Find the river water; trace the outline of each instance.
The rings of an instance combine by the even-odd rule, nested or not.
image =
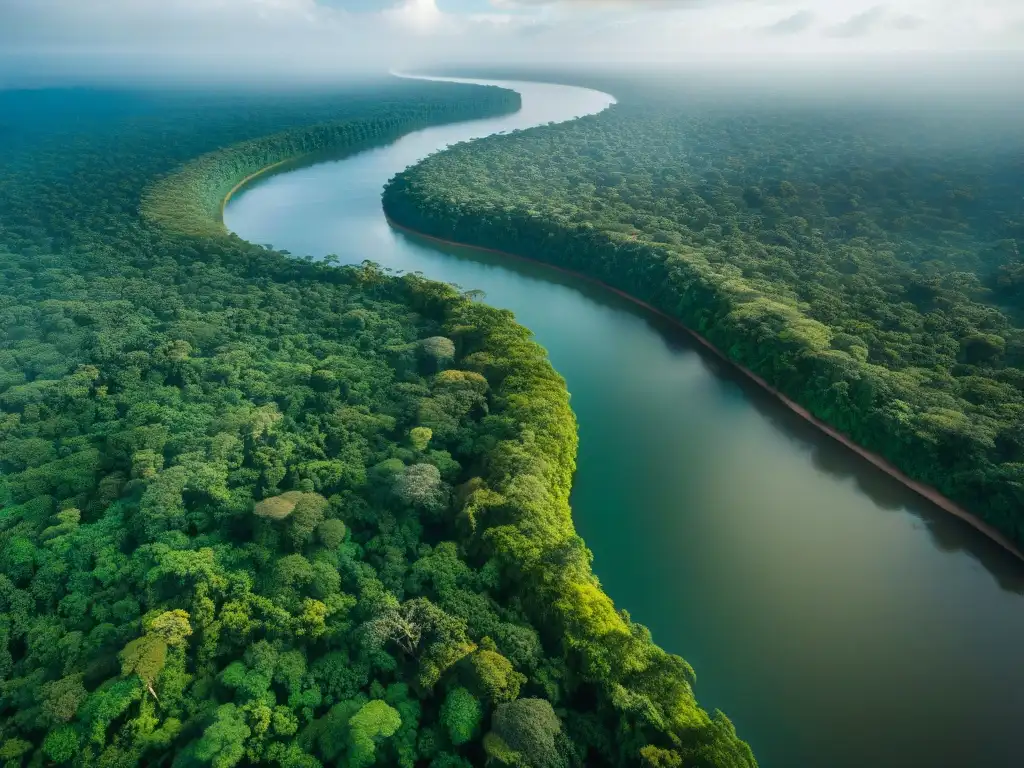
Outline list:
[[[932,506],[818,432],[698,348],[677,330],[610,292],[540,266],[427,242],[391,229],[381,213],[380,190],[392,174],[457,141],[598,112],[614,100],[605,94],[576,87],[502,82],[523,94],[523,109],[513,116],[421,130],[383,147],[261,179],[234,197],[224,214],[228,228],[251,241],[318,257],[332,252],[349,264],[368,258],[386,266],[485,291],[487,303],[512,310],[535,334],[568,384],[580,429],[580,449],[572,501],[576,529],[594,552],[594,570],[617,605],[651,628],[656,642],[695,666],[700,703],[727,711],[765,768],[1016,768],[1024,764],[1019,734],[1024,704],[1024,566],[966,524]]]

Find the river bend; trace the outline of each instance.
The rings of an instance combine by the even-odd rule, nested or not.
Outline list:
[[[938,509],[822,434],[697,347],[681,331],[612,293],[542,266],[434,243],[393,230],[382,215],[380,195],[387,178],[431,153],[463,140],[599,112],[614,101],[609,95],[573,86],[498,81],[522,93],[523,109],[514,115],[422,130],[358,155],[261,178],[235,196],[224,211],[227,227],[248,240],[318,257],[336,253],[344,264],[369,260],[485,292],[487,302],[511,310],[534,333],[567,383],[579,422],[580,449],[572,499],[576,528],[595,554],[594,570],[617,605],[651,628],[656,642],[694,665],[701,705],[726,710],[765,768],[1011,768],[1024,764],[1017,734],[1024,700],[1024,567],[969,525]]]

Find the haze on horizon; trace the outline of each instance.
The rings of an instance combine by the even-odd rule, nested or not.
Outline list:
[[[986,84],[1012,85],[1019,54],[1024,53],[1024,5],[1017,0],[978,0],[970,5],[949,0],[643,0],[236,0],[8,0],[0,8],[0,87],[100,83],[221,83],[328,82],[401,68],[480,64],[549,67],[553,65],[595,67],[702,65],[750,73],[783,67],[799,72],[845,70],[871,78],[879,71],[937,71]]]

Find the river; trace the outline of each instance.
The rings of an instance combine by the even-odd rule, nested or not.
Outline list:
[[[429,154],[461,140],[595,113],[614,101],[608,94],[569,86],[501,81],[523,95],[523,109],[515,115],[417,131],[385,147],[259,179],[235,196],[225,210],[226,225],[242,237],[302,255],[337,254],[343,263],[374,262],[486,292],[486,302],[512,310],[532,330],[569,386],[580,432],[580,450],[572,500],[576,528],[594,553],[594,569],[614,602],[650,628],[658,644],[685,657],[697,670],[697,695],[703,706],[727,711],[765,768],[1016,768],[1024,763],[1018,732],[1024,701],[1024,566],[964,522],[938,509],[818,431],[697,347],[683,333],[611,292],[544,267],[465,249],[443,247],[391,229],[381,213],[380,193],[387,178]]]

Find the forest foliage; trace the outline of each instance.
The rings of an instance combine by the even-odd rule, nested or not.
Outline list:
[[[618,78],[602,84],[624,98],[602,114],[456,146],[396,176],[385,190],[385,208],[392,220],[427,234],[529,256],[600,279],[673,315],[818,417],[987,520],[1019,545],[1024,545],[1024,202],[1019,138],[987,125],[983,114],[938,118],[927,110],[877,102],[804,101],[746,94],[742,99],[693,86],[645,87]]]
[[[386,100],[360,108],[357,119],[337,120],[306,126],[293,127],[270,135],[219,148],[189,162],[185,166],[148,187],[142,201],[142,215],[147,221],[178,233],[216,236],[224,233],[222,204],[236,185],[271,167],[285,163],[306,161],[310,156],[350,154],[434,123],[473,119],[490,114],[516,111],[520,106],[519,94],[511,90],[481,86],[487,94],[486,106],[466,95],[448,101],[397,103]]]
[[[568,502],[576,449],[575,424],[564,383],[512,314],[484,306],[451,286],[388,273],[371,262],[341,268],[294,257],[211,230],[220,194],[258,167],[297,149],[339,148],[353,137],[386,137],[428,121],[501,113],[515,106],[500,90],[416,83],[335,94],[264,95],[31,92],[0,94],[10,144],[0,163],[0,678],[0,758],[6,766],[404,766],[678,766],[748,768],[757,763],[726,717],[697,706],[690,666],[655,646],[646,629],[615,608],[591,572],[591,554],[573,530]],[[343,120],[344,129],[308,128]]]

